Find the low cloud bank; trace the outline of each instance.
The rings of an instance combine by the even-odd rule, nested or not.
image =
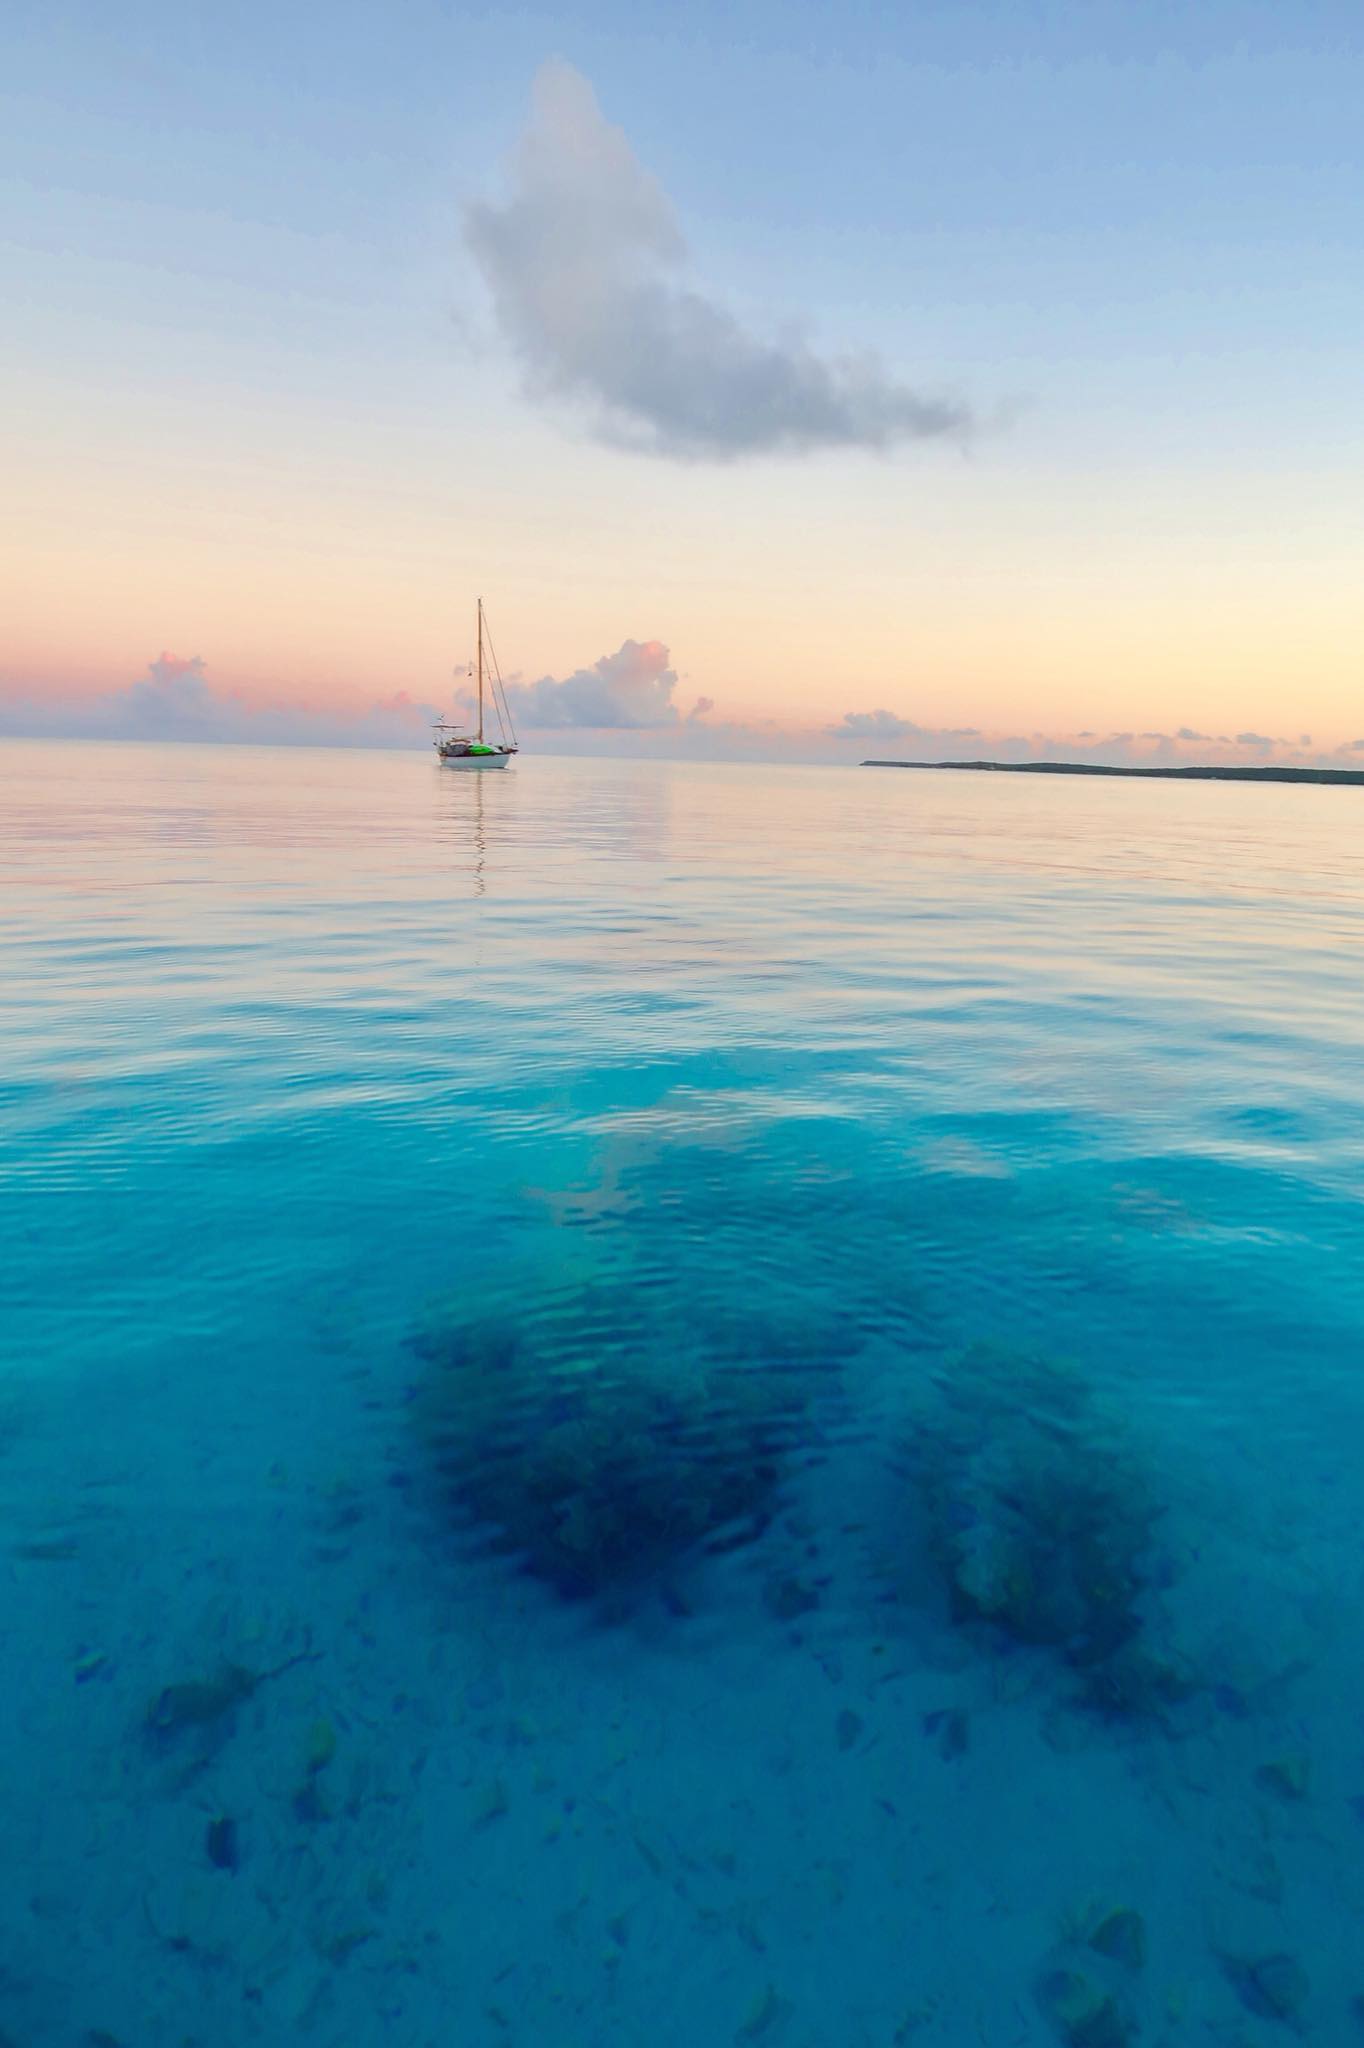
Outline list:
[[[1310,742],[1255,734],[1194,737],[1192,727],[1169,733],[1153,731],[1085,732],[1074,735],[986,731],[973,727],[929,727],[885,708],[847,712],[834,724],[796,728],[776,718],[724,718],[709,699],[701,698],[689,713],[647,719],[612,714],[609,725],[558,717],[534,732],[533,750],[547,754],[611,754],[629,757],[854,765],[868,758],[919,761],[1066,761],[1095,765],[1165,767],[1202,764],[1238,766],[1286,765],[1359,768],[1364,740],[1328,750],[1312,750]]]
[[[1311,735],[1274,736],[1252,731],[1214,735],[1184,725],[1171,733],[1151,730],[1101,733],[1088,729],[1075,735],[984,733],[975,728],[925,728],[888,711],[846,713],[840,724],[825,729],[828,737],[841,743],[839,757],[877,757],[920,761],[978,759],[1006,762],[1069,761],[1083,764],[1140,767],[1177,767],[1181,765],[1343,767],[1359,766],[1353,756],[1364,749],[1364,739],[1329,749],[1315,749]]]
[[[87,698],[47,697],[32,693],[0,696],[0,736],[102,740],[189,741],[203,743],[401,747],[426,742],[439,711],[400,692],[367,707],[336,711],[293,705],[257,705],[210,682],[202,657],[185,658],[164,652],[148,666],[147,675],[128,685]]]
[[[553,730],[567,727],[600,730],[653,730],[676,727],[682,718],[673,698],[678,679],[665,645],[655,639],[642,643],[628,638],[614,654],[602,656],[591,668],[580,669],[561,679],[546,676],[531,682],[512,680],[504,686],[515,722],[533,730]],[[701,716],[711,700],[701,699],[691,715]]]
[[[604,120],[589,82],[565,62],[552,62],[535,79],[533,113],[513,159],[506,195],[467,207],[464,236],[488,289],[501,335],[522,363],[528,395],[537,400],[567,400],[585,408],[596,439],[641,453],[694,460],[847,448],[880,451],[909,440],[964,438],[973,422],[966,406],[909,388],[871,355],[823,356],[801,340],[761,336],[689,278],[684,238],[666,193],[636,157],[624,133]]]
[[[921,736],[924,728],[881,707],[873,711],[845,713],[840,722],[825,729],[829,737],[840,740],[890,741]]]
[[[1314,747],[1311,735],[1275,736],[1251,730],[1213,735],[1185,725],[1171,732],[987,733],[973,726],[928,727],[885,707],[847,711],[834,723],[796,727],[777,718],[727,718],[712,696],[699,696],[685,711],[678,703],[679,676],[663,641],[626,639],[616,651],[563,677],[513,678],[505,686],[514,718],[535,752],[722,760],[856,763],[865,758],[918,759],[1063,760],[1113,766],[1271,765],[1360,768],[1364,736],[1328,749]],[[290,704],[256,704],[211,681],[203,658],[161,654],[142,677],[123,687],[83,698],[0,689],[0,737],[395,748],[427,746],[438,709],[400,692],[362,708],[334,710]],[[458,708],[471,720],[474,705],[466,694]]]
[[[362,708],[331,710],[302,705],[256,704],[211,682],[204,659],[162,652],[136,682],[90,697],[44,695],[34,691],[0,693],[0,736],[400,748],[429,743],[431,724],[443,715],[436,707],[400,692]],[[685,716],[674,699],[679,680],[663,642],[626,639],[616,651],[566,676],[508,680],[505,690],[516,725],[537,733],[681,732],[694,727],[714,708],[712,699],[699,697]],[[456,708],[470,724],[475,714],[473,694],[466,688]]]
[[[845,713],[841,721],[824,729],[832,739],[882,743],[903,740],[945,741],[980,737],[976,727],[944,729],[925,728],[882,707],[873,711]]]

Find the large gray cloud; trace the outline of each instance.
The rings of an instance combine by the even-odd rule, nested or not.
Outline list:
[[[514,157],[507,197],[470,205],[465,222],[466,239],[487,283],[502,334],[521,360],[531,395],[585,402],[597,437],[641,452],[695,459],[845,447],[882,450],[904,440],[964,436],[972,423],[966,406],[923,395],[899,381],[872,355],[828,357],[798,340],[767,339],[749,331],[727,308],[687,281],[685,245],[667,195],[636,158],[623,132],[604,121],[590,84],[568,64],[557,62],[544,66],[536,78],[533,114]]]
[[[147,675],[128,685],[87,698],[44,696],[34,693],[0,697],[0,733],[12,736],[116,740],[227,742],[282,745],[405,746],[430,741],[430,724],[440,715],[435,708],[400,693],[365,707],[336,711],[289,705],[256,705],[210,683],[202,657],[183,658],[164,652],[149,664]]]
[[[640,642],[626,640],[615,654],[601,657],[591,668],[579,670],[562,679],[546,676],[532,682],[510,681],[504,686],[516,724],[538,729],[579,728],[653,730],[678,725],[680,714],[672,698],[678,678],[669,661],[669,649],[658,641]],[[691,715],[698,716],[712,705],[702,698]]]

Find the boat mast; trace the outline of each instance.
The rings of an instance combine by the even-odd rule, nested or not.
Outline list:
[[[483,611],[481,596],[477,602],[478,660],[478,741],[481,745],[484,739],[483,722]]]

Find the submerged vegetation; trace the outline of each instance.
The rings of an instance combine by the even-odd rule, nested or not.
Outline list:
[[[1131,1442],[1100,1413],[1084,1380],[1056,1362],[981,1348],[960,1357],[940,1381],[934,1406],[916,1418],[908,1457],[923,1509],[928,1552],[956,1623],[990,1630],[1007,1645],[1045,1649],[1077,1676],[1081,1700],[1100,1713],[1117,1717],[1157,1711],[1187,1689],[1175,1658],[1152,1645],[1149,1625],[1158,1578],[1151,1539],[1159,1510]]]
[[[437,1312],[411,1341],[424,1369],[414,1393],[413,1415],[444,1514],[572,1601],[654,1584],[681,1606],[676,1571],[688,1556],[751,1542],[778,1510],[793,1454],[811,1437],[811,1409],[849,1343],[847,1332],[714,1319],[701,1303],[687,1323],[643,1308],[628,1288],[581,1287],[568,1303],[516,1317]],[[954,1622],[1003,1647],[1042,1650],[1060,1662],[1085,1707],[1112,1719],[1160,1714],[1190,1689],[1179,1659],[1161,1637],[1156,1497],[1131,1438],[1107,1417],[1082,1376],[1053,1361],[978,1347],[956,1359],[915,1414],[907,1448],[922,1550]],[[782,1616],[814,1602],[782,1598],[775,1609]]]
[[[522,1320],[435,1317],[412,1343],[426,1370],[414,1397],[415,1416],[443,1502],[456,1518],[489,1531],[491,1544],[568,1599],[585,1599],[653,1580],[670,1589],[670,1573],[691,1553],[735,1547],[761,1533],[776,1509],[784,1476],[837,1350],[837,1337],[763,1322],[716,1324],[700,1306],[691,1321],[644,1322],[627,1290],[583,1289],[570,1311]]]

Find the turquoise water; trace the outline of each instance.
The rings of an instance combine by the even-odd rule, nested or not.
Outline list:
[[[545,760],[475,779],[399,754],[21,744],[0,749],[3,882],[4,1734],[0,2038],[32,2048],[212,2048],[246,2042],[891,2048],[894,2043],[1356,2043],[1363,2037],[1364,1719],[1360,1696],[1364,1482],[1364,805],[1357,792]]]

